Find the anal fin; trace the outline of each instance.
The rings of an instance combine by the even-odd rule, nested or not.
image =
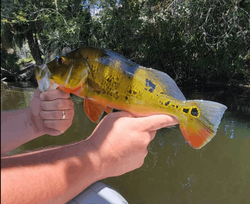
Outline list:
[[[86,114],[91,121],[97,123],[102,115],[103,111],[105,110],[105,106],[99,104],[94,101],[87,98],[85,98],[84,101],[84,109]]]

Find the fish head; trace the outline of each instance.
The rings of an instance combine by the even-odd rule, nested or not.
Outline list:
[[[71,56],[63,55],[65,56],[58,56],[53,60],[46,64],[40,66],[36,66],[35,69],[35,75],[38,82],[40,91],[43,92],[49,90],[56,89],[57,87],[61,87],[61,89],[66,90],[70,93],[70,90],[74,90],[82,85],[86,80],[88,76],[89,69],[90,69],[86,60],[85,59],[75,58]]]

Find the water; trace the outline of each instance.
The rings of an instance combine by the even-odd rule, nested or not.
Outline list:
[[[204,147],[200,150],[194,150],[186,143],[182,136],[178,127],[160,130],[148,148],[149,152],[144,164],[141,168],[121,176],[105,179],[104,182],[114,187],[131,203],[149,204],[156,203],[180,203],[187,204],[200,203],[204,204],[217,203],[223,204],[250,203],[250,93],[250,88],[232,88],[192,86],[182,90],[187,99],[202,99],[213,100],[227,105],[228,109],[224,115],[216,136]],[[75,115],[72,126],[62,135],[58,137],[53,137],[46,135],[29,142],[18,148],[14,153],[50,146],[67,144],[87,138],[95,128],[95,124],[89,121],[84,112],[83,107],[83,100],[77,97],[72,97],[75,104]],[[28,107],[34,88],[15,88],[7,89],[2,86],[1,99],[1,110],[10,110]]]

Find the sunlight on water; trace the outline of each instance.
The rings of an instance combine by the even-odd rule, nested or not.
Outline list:
[[[250,118],[250,89],[234,89],[215,87],[196,87],[185,88],[183,91],[187,99],[203,99],[216,101],[227,105],[228,109],[224,115],[215,137],[206,146],[199,150],[195,150],[188,145],[184,139],[178,126],[159,130],[155,138],[148,147],[149,152],[144,164],[141,168],[118,177],[105,179],[104,181],[114,187],[131,203],[155,204],[176,203],[190,204],[197,203],[218,203],[223,204],[250,203],[249,188],[250,190]],[[95,126],[86,116],[83,109],[83,100],[77,97],[72,97],[75,104],[75,115],[72,126],[63,134],[58,137],[53,137],[46,135],[21,146],[16,152],[20,152],[33,149],[49,146],[66,144],[84,139],[90,135]],[[6,89],[2,88],[1,99],[1,110],[9,110],[23,108],[28,106],[34,90]]]

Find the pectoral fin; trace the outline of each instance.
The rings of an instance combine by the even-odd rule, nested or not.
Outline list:
[[[85,98],[84,101],[84,106],[85,112],[89,119],[93,122],[97,123],[102,115],[103,111],[105,110],[105,106],[99,104],[94,101],[87,98]]]
[[[114,109],[108,106],[106,106],[105,111],[107,113],[112,113],[113,110]]]
[[[104,92],[104,91],[99,84],[95,82],[88,78],[87,80],[88,88],[91,89],[102,92]]]

